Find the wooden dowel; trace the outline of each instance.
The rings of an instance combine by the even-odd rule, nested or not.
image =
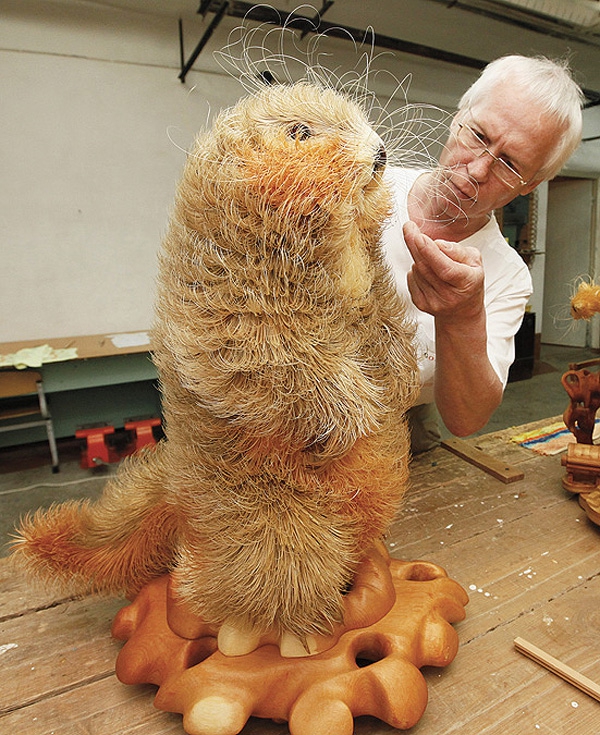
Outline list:
[[[563,663],[536,646],[519,637],[514,640],[515,648],[522,653],[573,685],[596,700],[600,701],[600,686],[592,680]]]

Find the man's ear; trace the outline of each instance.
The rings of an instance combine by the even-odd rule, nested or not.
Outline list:
[[[532,192],[540,183],[544,180],[541,179],[530,182],[524,186],[520,193],[521,196],[525,196]]]

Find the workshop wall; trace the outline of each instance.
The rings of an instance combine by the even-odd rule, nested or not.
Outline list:
[[[179,57],[176,23],[133,18],[105,9],[94,9],[36,3],[37,9],[29,15],[21,8],[1,15],[0,46],[2,116],[0,198],[2,202],[2,267],[0,271],[0,341],[20,340],[145,329],[151,326],[157,251],[188,146],[210,111],[233,103],[242,91],[236,79],[214,74],[191,75],[185,87],[177,78]]]

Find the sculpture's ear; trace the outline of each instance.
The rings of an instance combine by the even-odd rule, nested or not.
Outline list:
[[[258,78],[267,86],[271,85],[280,84],[274,75],[269,69],[266,69],[261,71],[257,74]]]

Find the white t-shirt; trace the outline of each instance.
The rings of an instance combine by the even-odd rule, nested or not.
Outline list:
[[[495,218],[491,217],[484,227],[469,237],[461,241],[462,245],[476,247],[481,253],[485,276],[485,292],[484,303],[487,316],[487,351],[490,362],[502,383],[506,385],[509,368],[514,360],[514,336],[521,323],[527,302],[533,290],[529,270],[520,256],[505,240]],[[434,317],[417,309],[412,303],[407,284],[407,274],[411,269],[413,260],[403,238],[402,226],[408,220],[407,201],[408,194],[416,179],[426,171],[413,169],[404,169],[388,167],[386,175],[393,188],[395,205],[393,215],[383,234],[383,244],[385,255],[396,282],[398,291],[409,305],[408,314],[417,321],[417,352],[421,381],[421,391],[417,403],[433,403],[433,387],[436,359]]]

